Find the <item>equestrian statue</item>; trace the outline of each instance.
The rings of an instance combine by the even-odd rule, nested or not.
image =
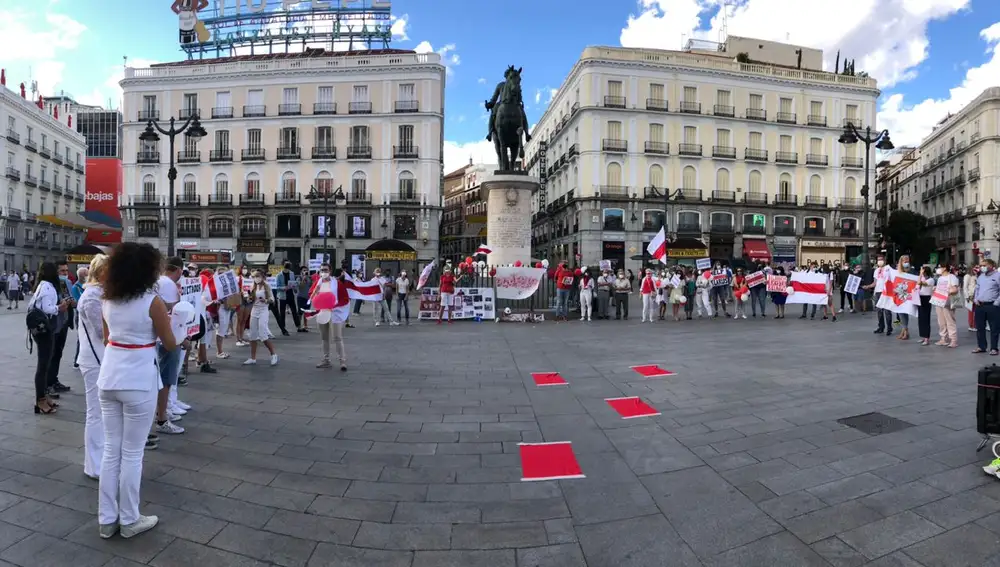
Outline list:
[[[524,157],[524,150],[521,140],[522,133],[526,142],[531,140],[528,121],[524,109],[521,87],[521,69],[510,65],[504,73],[505,80],[498,84],[491,99],[485,102],[485,107],[490,113],[488,134],[485,140],[494,142],[500,172],[517,170],[517,160]]]

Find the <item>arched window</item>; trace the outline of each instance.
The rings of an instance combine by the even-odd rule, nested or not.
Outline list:
[[[730,173],[728,169],[724,168],[720,168],[717,172],[716,179],[716,189],[719,191],[730,191]]]
[[[417,181],[411,171],[402,171],[399,176],[399,194],[400,200],[404,200],[415,201],[419,199],[417,191]]]
[[[712,212],[710,215],[710,223],[713,232],[722,232],[724,233],[733,232],[733,225],[734,217],[732,213],[728,212]]]
[[[791,236],[795,235],[796,225],[796,220],[794,216],[786,215],[776,215],[774,218],[774,234],[777,235]]]
[[[314,185],[317,192],[322,195],[331,195],[333,192],[333,178],[329,171],[321,170],[317,175],[314,181]]]
[[[352,176],[351,189],[351,193],[350,195],[351,199],[359,201],[368,199],[367,188],[367,179],[365,173],[361,171],[356,171]]]
[[[677,230],[678,232],[691,233],[701,233],[701,216],[700,212],[694,211],[678,211]]]
[[[189,173],[184,176],[182,183],[182,199],[186,202],[194,202],[197,198],[197,183],[195,175]]]
[[[859,223],[857,218],[845,217],[840,219],[839,229],[842,237],[858,237],[858,225]]]
[[[156,184],[153,175],[144,175],[142,183],[142,195],[144,199],[156,199]]]
[[[605,208],[603,212],[603,230],[620,231],[624,230],[624,210],[619,208]]]
[[[177,236],[199,238],[201,237],[201,219],[197,217],[182,217],[177,219]]]
[[[857,183],[855,177],[847,177],[845,182],[844,197],[847,199],[855,199],[857,196]]]
[[[805,225],[804,234],[808,236],[825,236],[825,219],[821,217],[807,217],[804,219]]]
[[[753,170],[749,173],[748,186],[748,192],[752,195],[760,195],[763,193],[762,178],[761,173],[757,170]]]
[[[260,186],[260,176],[255,172],[250,172],[246,178],[246,197],[250,200],[257,200],[262,198]]]
[[[682,174],[682,188],[685,192],[689,191],[693,191],[697,189],[697,170],[691,165],[684,167]]]
[[[651,231],[658,230],[662,227],[665,227],[666,218],[665,213],[662,209],[645,209],[643,212],[643,231]]]
[[[294,199],[296,196],[296,177],[294,173],[290,171],[285,171],[281,177],[281,184],[282,198],[287,199]]]
[[[239,219],[240,225],[240,237],[267,237],[267,225],[266,218],[255,216],[244,216]]]
[[[790,174],[786,173],[782,173],[779,178],[779,190],[778,197],[780,202],[792,202],[794,191]]]
[[[622,172],[621,165],[616,162],[612,162],[606,165],[606,180],[605,185],[616,188],[622,186]]]
[[[742,216],[742,220],[743,232],[749,234],[765,234],[766,228],[766,217],[764,214],[756,213],[744,213]]]
[[[822,193],[822,178],[818,175],[811,175],[809,182],[809,197],[820,197]]]
[[[657,164],[652,164],[649,169],[649,186],[662,190],[664,187],[664,181],[663,168]]]
[[[215,184],[214,195],[221,200],[229,198],[229,193],[228,178],[226,174],[220,173],[215,178]]]

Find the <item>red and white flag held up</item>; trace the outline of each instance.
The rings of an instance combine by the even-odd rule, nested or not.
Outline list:
[[[786,304],[800,304],[827,305],[828,297],[828,288],[829,276],[823,273],[801,272],[794,272],[791,276],[789,284],[793,291],[786,299]]]
[[[492,249],[490,248],[485,244],[481,244],[477,249],[475,253],[476,255],[483,254],[488,255],[492,253]]]
[[[665,227],[661,227],[661,229],[647,247],[647,252],[654,258],[659,261],[664,262],[667,254],[667,245],[666,240]]]
[[[364,282],[352,279],[349,275],[345,275],[345,279],[343,283],[347,290],[350,299],[366,301],[381,301],[383,298],[381,283],[377,278],[366,282]]]

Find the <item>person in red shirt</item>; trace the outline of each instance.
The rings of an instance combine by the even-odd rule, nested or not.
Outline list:
[[[574,273],[566,267],[566,261],[561,261],[558,266],[555,273],[555,278],[557,294],[556,315],[556,320],[561,317],[568,322],[568,300],[570,292],[573,288],[574,280]]]
[[[642,322],[646,322],[647,318],[650,323],[653,322],[655,303],[655,296],[657,284],[653,276],[652,270],[647,268],[640,285],[640,292],[642,299]]]
[[[453,301],[455,290],[456,279],[450,266],[446,266],[444,269],[440,279],[440,298],[439,315],[437,324],[441,324],[443,315],[446,307],[448,311],[448,324],[453,324]]]

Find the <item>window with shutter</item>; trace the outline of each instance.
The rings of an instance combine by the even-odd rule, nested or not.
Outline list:
[[[792,137],[788,135],[781,135],[779,139],[780,145],[780,151],[785,152],[793,152],[792,148],[793,146],[792,141]]]
[[[730,138],[731,134],[730,130],[726,129],[718,129],[717,132],[717,145],[721,147],[730,147]]]
[[[683,102],[697,102],[697,88],[685,86],[683,89]]]
[[[822,111],[822,101],[810,101],[810,114],[814,116],[822,116],[823,112]]]
[[[716,104],[727,107],[731,105],[731,92],[727,90],[717,90],[717,100]]]
[[[618,121],[609,121],[607,124],[608,139],[618,140],[622,139],[622,123]]]
[[[762,180],[760,172],[756,170],[752,170],[749,175],[748,189],[749,193],[753,194],[758,195],[762,192]]]
[[[662,124],[651,123],[649,126],[649,141],[654,142],[664,142],[664,129]]]
[[[763,96],[760,94],[750,94],[749,99],[749,108],[759,110],[763,110]]]
[[[822,181],[819,175],[813,175],[810,177],[809,190],[809,197],[820,197],[822,192],[821,185]]]
[[[697,176],[695,168],[691,166],[687,166],[683,169],[682,176],[682,188],[685,189],[692,189],[692,190],[697,188],[697,181],[696,183]]]
[[[651,186],[660,188],[664,187],[663,174],[663,170],[661,166],[657,164],[655,164],[650,167],[649,174],[649,183]]]
[[[810,138],[810,148],[809,153],[816,155],[819,155],[823,153],[823,144],[822,139],[818,138]]]
[[[620,81],[608,81],[607,85],[608,87],[608,96],[615,97],[619,97],[623,96],[623,83]]]
[[[607,180],[605,185],[616,187],[621,186],[622,180],[622,175],[621,166],[617,163],[612,163],[608,164],[606,172]]]
[[[660,84],[650,84],[650,93],[649,97],[657,101],[661,101],[665,99],[664,85]]]
[[[763,149],[763,136],[761,132],[749,132],[749,148],[757,150]]]
[[[792,98],[779,98],[779,112],[784,113],[792,113]]]
[[[730,187],[730,173],[728,169],[722,168],[717,171],[716,189],[722,191],[729,191]]]
[[[688,144],[697,144],[697,128],[692,126],[685,126],[683,132],[683,143]]]

